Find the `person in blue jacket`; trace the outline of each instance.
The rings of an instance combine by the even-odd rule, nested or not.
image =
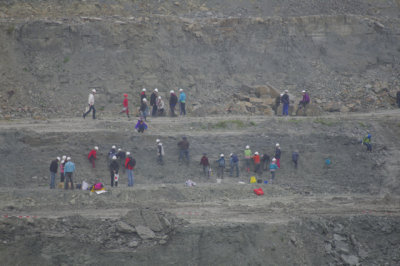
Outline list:
[[[239,159],[237,155],[232,153],[230,155],[230,175],[232,178],[235,167],[236,169],[236,177],[239,177]]]
[[[274,158],[273,157],[271,164],[270,164],[271,180],[274,180],[275,176],[275,172],[278,168],[278,167],[276,163],[277,160]]]
[[[64,189],[68,189],[68,183],[70,180],[71,184],[71,189],[74,189],[73,178],[73,174],[75,170],[75,164],[71,161],[71,157],[67,157],[67,162],[64,167],[65,178]]]
[[[282,115],[284,116],[288,116],[289,104],[289,99],[288,90],[285,90],[284,93],[283,97],[282,95],[281,101],[283,105]]]
[[[186,115],[185,105],[186,101],[186,95],[183,90],[184,89],[179,89],[180,95],[179,94],[180,110],[180,115]]]
[[[216,161],[218,166],[218,171],[217,173],[218,177],[223,178],[224,178],[225,161],[224,154],[221,154],[219,159]]]
[[[143,118],[140,118],[137,123],[135,127],[136,130],[140,133],[144,133],[144,130],[147,130],[148,128],[147,124],[143,121]]]

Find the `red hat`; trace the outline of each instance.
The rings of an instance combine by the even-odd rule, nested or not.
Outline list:
[[[127,95],[126,93],[122,96],[127,97],[128,97],[128,93]]]

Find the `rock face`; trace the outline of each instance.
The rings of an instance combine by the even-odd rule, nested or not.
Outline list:
[[[284,2],[266,1],[259,5],[234,1],[221,10],[221,3],[214,1],[193,1],[192,5],[172,5],[154,0],[147,1],[142,7],[127,0],[115,1],[108,0],[96,5],[91,1],[71,1],[75,4],[68,5],[60,1],[40,1],[26,5],[21,1],[13,0],[1,5],[0,40],[1,54],[0,99],[0,118],[31,117],[37,119],[59,116],[80,116],[86,104],[88,92],[93,88],[97,89],[96,103],[98,114],[113,114],[120,109],[123,92],[129,94],[131,104],[136,108],[139,102],[138,94],[143,87],[160,89],[160,95],[168,99],[170,89],[181,87],[186,88],[188,99],[186,107],[196,115],[236,112],[241,113],[271,114],[270,102],[255,102],[250,106],[243,106],[233,94],[237,93],[261,99],[273,98],[286,88],[296,97],[295,103],[301,98],[301,89],[308,89],[312,98],[327,102],[337,102],[339,106],[325,107],[325,102],[317,105],[325,111],[360,111],[378,108],[390,108],[394,103],[393,95],[400,87],[399,76],[399,20],[397,16],[400,7],[393,1],[385,0],[385,4],[346,1],[343,5],[334,0],[317,2],[310,6],[308,1],[290,1]]]

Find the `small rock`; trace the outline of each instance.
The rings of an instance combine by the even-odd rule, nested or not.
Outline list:
[[[154,239],[155,237],[155,233],[149,228],[145,226],[139,225],[137,227],[136,225],[136,230],[141,239]]]
[[[132,248],[134,247],[137,247],[138,246],[138,242],[136,241],[132,241],[127,245]]]
[[[116,230],[121,233],[135,233],[136,231],[137,230],[133,227],[122,221],[118,221],[120,222],[117,222],[116,226]]]
[[[342,260],[346,263],[350,265],[357,265],[359,264],[359,260],[358,257],[357,257],[353,255],[341,255]]]
[[[160,239],[159,244],[163,245],[167,243],[167,241],[165,240],[161,240]]]
[[[333,236],[334,240],[338,241],[342,241],[346,240],[346,238],[337,234],[334,234]]]

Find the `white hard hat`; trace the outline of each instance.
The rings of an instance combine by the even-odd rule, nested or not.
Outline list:
[[[181,88],[180,87],[179,92],[182,92],[184,90]]]
[[[276,143],[276,147],[279,147],[281,145],[278,143]]]
[[[61,161],[62,165],[65,161],[63,160]]]
[[[220,157],[224,157],[224,154],[220,154]]]
[[[307,91],[303,90],[302,93],[305,93]]]
[[[99,149],[98,146],[95,146],[94,149],[97,150]]]
[[[234,153],[230,153],[230,156],[234,155],[232,154]]]
[[[273,158],[272,161],[276,161],[276,158]]]
[[[163,97],[159,96],[158,99],[161,99]]]
[[[284,94],[280,94],[281,98]]]
[[[159,143],[160,141],[160,139],[156,139],[156,143]]]
[[[143,102],[147,102],[147,99],[145,98],[143,98]]]
[[[116,146],[114,145],[113,144],[112,149],[116,149]]]
[[[71,159],[71,157],[67,157],[67,159],[65,160],[70,161]]]
[[[251,147],[248,145],[246,145],[246,149],[249,149]]]
[[[117,158],[115,155],[111,158],[114,160],[118,159]]]
[[[59,157],[57,157],[57,160],[60,161],[62,159]]]
[[[283,91],[286,93],[288,93],[288,90]]]
[[[66,160],[67,156],[65,155],[63,155],[62,158],[64,160]]]
[[[158,89],[156,88],[153,90],[156,92],[158,92]]]
[[[121,151],[123,149],[119,148],[118,147],[118,151]]]
[[[144,88],[141,90],[144,92],[147,90]]]
[[[170,90],[171,95],[173,92],[174,94],[174,90]]]
[[[258,155],[259,155],[259,153],[257,151],[253,154]]]
[[[131,154],[130,152],[126,152],[126,154],[127,156]]]
[[[96,93],[96,89],[92,89],[92,92],[95,93]]]

